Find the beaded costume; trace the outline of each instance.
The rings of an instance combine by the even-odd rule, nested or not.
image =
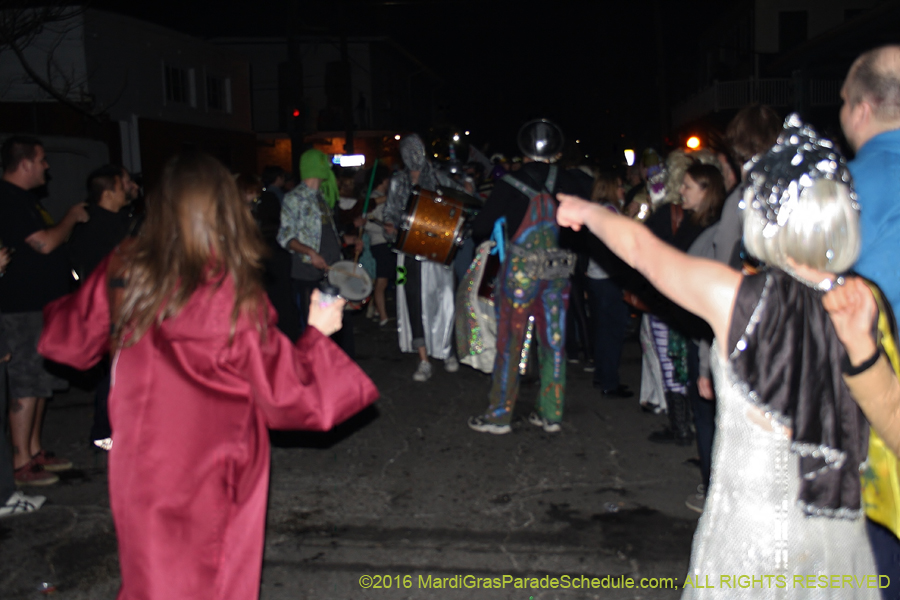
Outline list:
[[[829,509],[801,503],[801,484],[811,481],[801,474],[803,457],[795,435],[757,401],[755,388],[766,387],[758,384],[750,386],[737,375],[732,360],[723,361],[716,341],[710,353],[717,398],[716,434],[711,477],[706,503],[694,539],[688,580],[685,584],[682,600],[714,598],[793,599],[879,599],[879,589],[867,587],[867,576],[877,575],[860,510]],[[760,297],[757,311],[752,305],[753,299],[745,295],[737,298],[762,321],[778,321],[794,309]],[[821,587],[820,576],[855,576],[862,586]],[[732,355],[761,352],[778,353],[776,344],[759,350],[753,340],[740,339]],[[794,365],[789,365],[779,375],[782,382],[799,381],[791,377]],[[757,578],[755,583],[747,579],[748,587],[740,588],[735,579],[739,574]],[[825,321],[809,322],[808,327],[827,327]],[[809,588],[806,576],[813,576],[816,587]],[[786,285],[803,288],[803,284],[792,280]],[[793,578],[804,577],[802,586]],[[857,425],[865,426],[861,417]],[[823,311],[818,316],[827,320]]]
[[[711,354],[717,401],[717,426],[709,491],[692,549],[689,580],[684,587],[683,600],[699,598],[810,599],[880,598],[878,577],[866,531],[859,473],[866,468],[868,425],[842,377],[841,366],[847,355],[822,304],[822,295],[834,285],[829,277],[816,284],[774,267],[743,278],[735,298],[727,340],[716,339]],[[745,227],[759,225],[761,239],[776,239],[782,229],[817,226],[816,218],[802,212],[804,193],[819,180],[832,180],[848,187],[850,211],[858,211],[843,157],[795,115],[789,116],[774,148],[748,162],[749,186],[744,197]],[[828,232],[822,248],[828,262],[837,254],[833,250],[848,244],[846,226]],[[750,251],[757,238],[744,239]],[[745,575],[743,587],[734,579]]]

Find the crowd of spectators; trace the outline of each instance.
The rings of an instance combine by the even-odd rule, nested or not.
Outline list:
[[[539,285],[501,262],[498,287],[516,279],[517,292],[495,311],[499,326],[498,358],[488,412],[468,422],[473,431],[510,434],[519,374],[527,365],[534,315],[522,310],[522,296],[539,288],[548,322],[539,322],[543,396],[529,421],[549,433],[562,433],[566,366],[590,372],[597,396],[632,402],[651,417],[664,414],[663,428],[649,436],[649,442],[685,446],[696,443],[701,474],[698,489],[685,504],[701,514],[709,508],[706,495],[716,480],[717,390],[737,376],[756,383],[759,369],[734,359],[751,342],[761,345],[743,356],[765,354],[768,342],[754,338],[754,303],[772,278],[816,289],[814,314],[824,317],[822,295],[837,337],[847,346],[846,382],[877,434],[896,452],[900,403],[897,380],[871,334],[875,303],[856,279],[840,290],[848,264],[833,272],[816,265],[817,237],[785,242],[773,230],[805,219],[820,234],[819,216],[771,200],[758,161],[778,170],[779,153],[797,141],[778,136],[791,127],[828,152],[834,146],[793,116],[786,121],[769,106],[745,106],[704,150],[643,150],[636,166],[604,169],[563,160],[485,158],[477,152],[468,164],[431,162],[421,138],[411,133],[400,142],[401,162],[357,170],[340,170],[317,148],[302,153],[295,177],[277,165],[223,180],[223,167],[211,158],[175,160],[172,172],[197,167],[213,180],[208,189],[234,191],[244,203],[225,224],[191,204],[227,247],[232,235],[241,239],[249,263],[232,267],[247,276],[259,273],[261,286],[278,315],[277,327],[299,349],[310,326],[325,331],[352,361],[355,355],[354,319],[369,318],[381,329],[396,321],[399,346],[419,359],[411,378],[424,384],[432,377],[431,359],[441,360],[447,372],[456,372],[469,347],[458,338],[466,332],[460,288],[488,256],[475,245],[504,236],[510,253],[535,243],[532,233],[543,226],[540,251],[564,250],[573,256],[571,272]],[[46,185],[49,164],[41,140],[12,135],[0,149],[0,434],[10,436],[0,444],[0,517],[39,510],[46,498],[17,491],[19,487],[53,485],[72,462],[43,447],[41,434],[48,398],[67,385],[37,351],[46,307],[91,279],[122,246],[153,247],[146,239],[142,189],[127,170],[117,165],[100,166],[87,177],[85,202],[74,204],[58,223],[49,216],[34,193]],[[884,305],[900,311],[900,281],[897,189],[900,176],[900,48],[884,47],[865,54],[854,63],[843,86],[840,119],[847,143],[856,154],[847,174],[830,193],[811,183],[816,173],[792,180],[805,203],[840,200],[848,213],[843,231],[859,229],[859,236],[834,234],[822,254],[829,262],[859,258],[854,270],[882,288]],[[393,251],[405,222],[406,203],[416,186],[454,190],[472,197],[467,239],[448,265]],[[340,260],[362,265],[371,284],[371,301],[334,317],[343,323],[322,326],[319,285]],[[863,486],[869,512],[867,533],[879,571],[900,583],[897,517],[883,518],[873,512],[889,502]],[[90,442],[108,450],[114,438],[106,412],[111,380],[109,355],[100,361]],[[733,357],[738,371],[716,371],[715,343],[733,340],[731,304],[724,308],[716,293],[731,300],[736,315],[753,312]],[[620,379],[620,359],[628,333],[639,338],[642,354],[641,387],[634,391]],[[185,220],[162,206],[150,210],[155,234],[202,240],[209,236],[178,230]],[[808,416],[792,414],[776,424],[805,436]],[[164,189],[158,194],[177,212],[188,193]],[[764,230],[746,222],[748,206],[765,214]],[[724,542],[702,526],[697,548]],[[686,267],[684,280],[659,271],[662,264]],[[495,272],[484,276],[485,297],[501,302],[491,285]],[[819,444],[835,423],[815,421]],[[256,225],[252,232],[239,231],[247,208]],[[147,306],[134,297],[132,307],[152,323]],[[564,196],[558,225],[552,215],[557,193]],[[842,496],[836,510],[864,511]],[[110,273],[108,287],[133,288]],[[843,178],[843,159],[834,154],[834,168]],[[770,300],[792,307],[796,296]],[[205,277],[180,263],[186,277]],[[772,410],[759,416],[772,430]],[[789,311],[772,320],[791,324]],[[805,381],[795,386],[805,403]],[[827,272],[828,283],[809,279]],[[150,279],[154,260],[145,257]],[[837,404],[846,389],[837,384]],[[649,253],[659,248],[659,264]]]

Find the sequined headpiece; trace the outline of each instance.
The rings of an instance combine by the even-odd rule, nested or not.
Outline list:
[[[768,222],[762,234],[768,238],[786,224],[802,192],[813,185],[816,180],[825,179],[841,182],[849,187],[853,208],[858,211],[859,207],[845,158],[836,150],[832,141],[821,137],[812,126],[803,122],[797,113],[788,116],[774,146],[767,152],[752,158],[746,165],[752,198],[745,197],[742,208],[749,202],[749,207]]]

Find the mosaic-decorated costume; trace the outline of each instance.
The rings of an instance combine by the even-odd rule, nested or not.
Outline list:
[[[498,349],[490,398],[489,416],[509,420],[518,393],[519,375],[525,368],[533,337],[537,335],[539,341],[541,386],[538,402],[538,413],[548,421],[558,423],[562,418],[565,372],[564,345],[565,319],[570,281],[568,267],[545,273],[538,272],[552,259],[554,250],[559,257],[558,240],[559,231],[555,221],[555,201],[549,193],[537,191],[508,175],[503,179],[531,199],[525,218],[512,238],[501,271],[499,286],[497,345]],[[555,189],[557,167],[551,166],[545,189]]]
[[[524,374],[534,338],[538,339],[541,384],[536,413],[529,419],[536,425],[543,426],[546,431],[558,431],[563,412],[566,370],[564,351],[565,339],[565,313],[567,308],[571,269],[574,265],[573,256],[559,248],[559,229],[555,219],[556,202],[553,195],[557,189],[559,170],[556,166],[530,163],[515,176],[505,175],[501,181],[513,188],[518,203],[526,208],[520,223],[511,236],[501,258],[502,263],[495,291],[497,318],[497,349],[488,411],[483,416],[470,418],[469,426],[477,431],[507,434],[518,392],[520,374]],[[544,180],[533,188],[521,179]],[[507,186],[497,186],[495,193],[511,192]],[[483,213],[490,215],[493,207],[490,198]],[[546,172],[545,179],[538,176]]]

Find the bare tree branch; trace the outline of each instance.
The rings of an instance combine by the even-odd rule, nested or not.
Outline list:
[[[83,14],[86,6],[67,4],[60,0],[50,0],[43,6],[28,6],[28,0],[0,0],[0,51],[9,50],[13,52],[25,72],[32,82],[60,103],[95,121],[101,121],[102,111],[95,111],[92,104],[76,102],[69,97],[72,90],[84,84],[84,81],[76,81],[74,74],[66,74],[53,56],[68,32],[74,29],[78,17]],[[35,67],[29,63],[25,55],[25,49],[29,47],[39,35],[52,25],[67,22],[72,23],[71,27],[57,31],[58,35],[47,51],[46,68],[46,77],[40,75]],[[58,76],[54,78],[54,69]]]
[[[101,121],[100,115],[94,113],[89,109],[71,100],[64,94],[55,88],[51,83],[44,80],[34,69],[28,62],[24,56],[23,51],[15,45],[11,45],[10,49],[15,53],[27,75],[31,78],[31,80],[59,102],[98,122]]]

